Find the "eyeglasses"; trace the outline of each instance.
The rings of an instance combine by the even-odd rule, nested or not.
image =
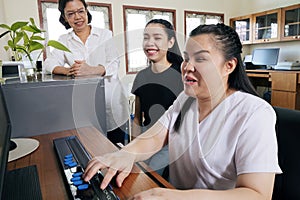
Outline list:
[[[69,12],[65,13],[65,15],[68,19],[75,18],[76,13],[82,17],[85,16],[86,12],[86,9],[82,8],[81,9],[77,9],[79,10],[73,12]]]

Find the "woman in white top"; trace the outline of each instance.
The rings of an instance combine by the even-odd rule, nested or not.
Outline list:
[[[236,32],[230,27],[223,24],[215,25],[201,25],[192,31],[186,43],[184,54],[184,60],[182,64],[182,77],[184,85],[184,90],[157,123],[121,150],[101,157],[95,157],[89,162],[83,178],[87,181],[100,169],[109,168],[100,187],[105,188],[114,175],[117,174],[116,181],[119,188],[130,172],[134,162],[144,160],[160,149],[168,142],[169,147],[170,171],[170,181],[177,189],[156,188],[134,195],[132,199],[207,199],[212,200],[217,199],[228,200],[253,199],[271,200],[275,174],[282,172],[278,164],[277,151],[277,143],[275,130],[276,114],[269,104],[257,96],[247,77],[241,59],[242,45]]]
[[[125,124],[129,117],[128,104],[125,91],[122,86],[118,76],[119,62],[119,55],[112,39],[112,31],[105,29],[99,29],[88,24],[91,22],[92,17],[87,8],[87,3],[83,0],[59,0],[59,11],[61,12],[60,21],[67,29],[72,28],[70,32],[59,37],[59,41],[68,47],[72,53],[65,52],[57,50],[53,50],[50,56],[45,60],[44,67],[47,73],[60,74],[71,76],[94,75],[100,75],[105,77],[105,91],[107,122],[108,137],[113,143],[124,142],[124,133],[119,127],[124,124]]]

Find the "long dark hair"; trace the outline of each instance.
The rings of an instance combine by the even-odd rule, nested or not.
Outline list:
[[[181,64],[183,61],[177,40],[173,25],[169,22],[167,20],[161,19],[152,19],[147,23],[145,27],[146,27],[150,24],[160,24],[164,26],[164,30],[165,30],[168,36],[168,40],[171,40],[172,37],[174,37],[174,43],[173,47],[168,49],[167,54],[167,59],[169,63],[176,64],[181,65]]]
[[[60,15],[59,22],[60,20],[61,24],[63,24],[66,29],[72,28],[71,27],[67,21],[65,20],[65,16],[64,11],[65,7],[68,2],[72,1],[74,0],[59,0],[58,6],[58,10],[59,10],[61,14]],[[85,8],[87,11],[88,19],[88,23],[91,23],[92,17],[92,16],[87,9],[87,2],[86,4],[85,0],[80,0],[83,4]]]
[[[243,64],[241,56],[242,50],[242,45],[238,35],[236,31],[232,28],[222,23],[219,23],[215,25],[201,25],[196,28],[192,30],[189,36],[192,37],[203,34],[209,34],[214,35],[214,38],[218,47],[223,53],[226,62],[227,61],[233,58],[237,58],[237,65],[234,70],[229,76],[228,80],[229,88],[238,90],[252,94],[258,96],[256,91],[250,81],[246,73],[245,68]]]
[[[232,73],[228,76],[228,82],[229,88],[249,93],[258,96],[256,91],[250,81],[247,75],[241,59],[242,47],[239,37],[235,30],[229,26],[222,23],[219,23],[215,25],[201,25],[190,32],[189,36],[192,37],[197,36],[203,34],[209,34],[213,35],[217,46],[223,53],[225,60],[227,61],[233,58],[237,58],[237,65]],[[182,120],[189,107],[195,98],[189,97],[187,101],[185,102],[183,107],[180,113],[175,122],[174,129],[178,131]]]

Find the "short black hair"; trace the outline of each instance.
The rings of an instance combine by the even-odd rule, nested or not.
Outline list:
[[[73,0],[59,0],[58,5],[58,10],[59,10],[61,14],[60,15],[59,21],[63,24],[66,29],[68,29],[72,27],[69,24],[65,19],[64,10],[67,3],[71,1],[75,1]],[[88,23],[91,23],[92,17],[92,16],[87,9],[88,5],[87,4],[84,0],[80,0],[83,4],[85,8],[87,11],[88,19]]]

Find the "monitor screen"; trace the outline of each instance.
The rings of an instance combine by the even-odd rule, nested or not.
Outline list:
[[[8,157],[9,148],[10,144],[10,136],[11,132],[10,125],[10,121],[8,115],[4,98],[1,84],[0,86],[0,198],[1,200],[2,191],[4,183],[4,180],[6,169]]]
[[[15,77],[19,77],[21,67],[22,68],[24,68],[24,64],[22,62],[18,61],[3,61],[2,66],[2,75],[4,78]]]
[[[280,48],[262,48],[260,49],[254,49],[252,53],[252,63],[255,65],[271,66],[275,66],[277,64],[278,60],[279,52]]]

